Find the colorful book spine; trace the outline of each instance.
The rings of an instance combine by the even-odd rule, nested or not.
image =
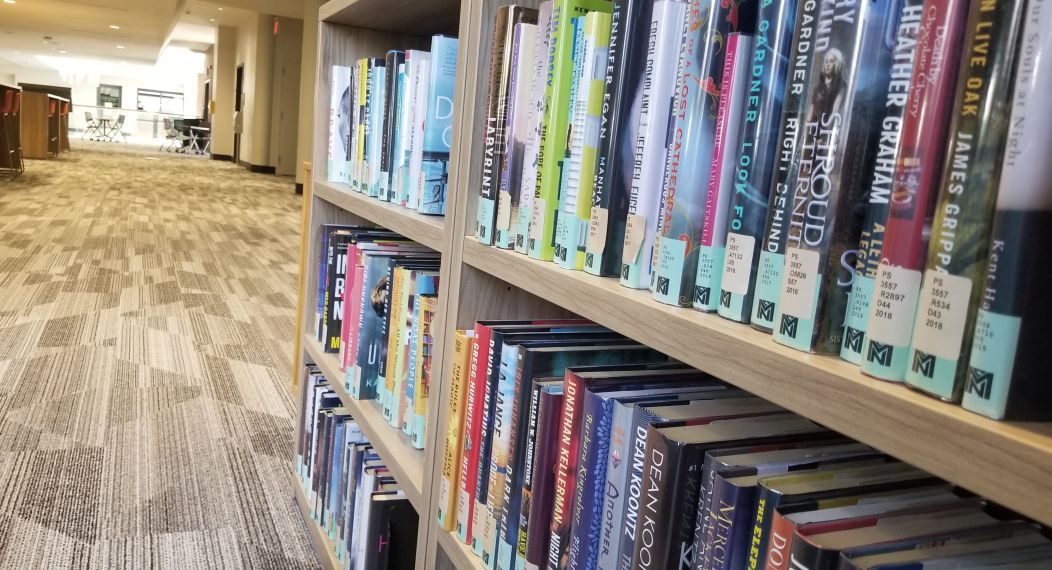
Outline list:
[[[632,144],[632,172],[620,278],[621,285],[635,289],[646,289],[650,287],[654,256],[654,245],[659,217],[664,160],[669,128],[669,120],[676,83],[676,63],[687,20],[685,2],[665,1],[654,4],[646,50],[647,56],[638,111],[636,136]]]
[[[417,343],[418,356],[416,372],[413,377],[415,387],[412,402],[412,418],[411,443],[415,449],[424,449],[427,432],[427,412],[429,404],[430,384],[434,364],[433,360],[435,348],[435,317],[437,310],[437,295],[427,294],[419,297],[420,306],[419,329]]]
[[[496,214],[504,155],[508,145],[507,111],[509,98],[515,96],[510,86],[513,69],[514,32],[516,24],[535,20],[536,10],[514,5],[505,5],[497,8],[494,22],[493,37],[490,54],[489,84],[483,142],[483,153],[475,235],[484,245],[494,245]]]
[[[716,310],[721,317],[748,324],[753,300],[753,287],[760,250],[757,243],[762,240],[772,179],[777,158],[777,138],[782,109],[797,11],[797,0],[787,0],[782,2],[762,2],[758,11],[755,42],[751,59],[749,92],[745,102],[742,131],[737,151],[735,188],[731,198],[729,228],[726,238],[726,252],[721,276],[720,303]]]
[[[432,215],[444,215],[449,172],[450,150],[452,139],[452,119],[454,107],[458,42],[456,38],[438,35],[432,37],[427,113],[424,128],[422,154],[419,212]]]
[[[477,473],[480,457],[482,430],[482,419],[483,399],[488,381],[488,368],[486,364],[490,348],[491,329],[487,326],[477,323],[475,327],[470,368],[470,380],[468,386],[465,416],[464,440],[457,503],[456,531],[459,540],[468,546],[474,543],[475,495],[477,488]]]
[[[371,92],[368,108],[369,125],[367,171],[368,181],[368,195],[377,199],[380,195],[381,166],[383,150],[384,114],[384,105],[386,100],[387,72],[386,64],[384,60],[377,59],[375,66],[370,70]]]
[[[596,568],[619,568],[619,558],[622,535],[620,523],[623,517],[625,502],[623,491],[627,480],[628,456],[630,450],[628,446],[632,429],[633,405],[615,401],[612,409],[609,445],[609,454],[606,467],[607,483],[602,515],[602,531],[598,545],[599,553]]]
[[[715,312],[718,304],[717,297],[721,289],[728,220],[730,216],[729,205],[734,189],[737,173],[736,166],[738,142],[741,128],[742,110],[748,88],[749,63],[752,47],[752,36],[732,32],[728,37],[719,102],[719,109],[714,141],[703,225],[697,263],[695,283],[693,289],[693,308],[707,312]]]
[[[1008,126],[1024,2],[973,2],[969,16],[968,35],[964,48],[948,156],[944,170],[913,333],[906,380],[909,385],[943,400],[960,401],[965,383],[978,308],[982,296],[991,227]]]
[[[384,387],[378,399],[381,406],[383,416],[391,426],[401,428],[398,414],[400,410],[399,401],[402,390],[401,378],[398,373],[402,356],[400,337],[405,324],[406,300],[409,295],[408,289],[409,285],[408,269],[392,263],[389,273],[389,281],[383,327],[383,342],[386,347],[379,371],[379,381]]]
[[[405,52],[406,60],[398,66],[398,92],[395,130],[395,139],[393,143],[390,189],[390,199],[392,203],[404,205],[404,197],[402,192],[404,175],[405,153],[408,143],[409,134],[411,130],[410,121],[412,111],[410,106],[411,96],[407,91],[411,88],[407,70],[411,50]]]
[[[923,0],[906,0],[904,5],[898,27],[892,59],[890,80],[885,98],[884,112],[874,164],[866,194],[868,198],[857,251],[853,278],[844,321],[844,332],[840,355],[845,360],[857,365],[861,364],[876,275],[883,255],[884,235],[891,204],[894,175],[901,145],[901,135],[920,30],[923,23]]]
[[[601,494],[606,482],[606,467],[609,451],[609,428],[612,417],[612,401],[600,397],[592,391],[585,391],[582,412],[580,446],[577,462],[578,473],[574,493],[575,497],[568,544],[568,561],[565,566],[569,570],[595,568],[598,560],[599,524],[598,517],[601,513],[602,506]]]
[[[405,59],[405,52],[397,50],[389,50],[386,55],[385,67],[386,71],[385,80],[385,98],[382,146],[380,166],[379,199],[386,201],[391,201],[391,179],[397,132],[397,120],[399,113],[400,84],[398,71]]]
[[[349,129],[347,153],[345,167],[345,178],[343,182],[350,185],[351,189],[357,191],[357,181],[355,177],[357,162],[358,128],[359,117],[358,108],[359,92],[358,65],[357,61],[348,68],[350,73],[348,110],[349,118]]]
[[[871,304],[866,333],[864,357],[860,366],[864,373],[886,380],[901,381],[905,378],[907,360],[927,249],[927,239],[941,175],[959,68],[958,60],[965,33],[969,2],[965,0],[928,0],[925,4],[925,18],[920,30],[909,94],[900,140],[900,148],[894,176],[891,203],[884,235],[881,262],[873,289],[880,302]]]
[[[554,255],[554,225],[560,190],[561,172],[566,166],[567,136],[569,125],[570,90],[573,77],[572,58],[573,52],[572,20],[591,11],[610,12],[610,2],[606,0],[555,0],[550,21],[548,55],[545,89],[544,121],[539,146],[534,199],[530,216],[527,244],[527,253],[532,258],[551,262]]]
[[[333,65],[331,72],[331,87],[329,117],[329,135],[327,149],[327,180],[334,182],[345,183],[348,176],[346,169],[348,150],[350,139],[350,70],[346,67]]]
[[[408,164],[406,177],[403,191],[406,197],[406,208],[416,210],[420,207],[421,197],[421,178],[423,170],[425,125],[430,103],[429,98],[429,85],[431,73],[432,56],[431,52],[417,52],[412,70],[412,81],[415,100],[413,111],[412,138],[407,160]]]
[[[724,62],[729,34],[738,31],[740,21],[752,25],[749,13],[757,3],[751,0],[728,2],[704,2],[692,0],[688,11],[686,27],[680,43],[671,131],[666,141],[665,168],[655,242],[654,269],[657,273],[654,288],[654,298],[666,304],[690,306],[694,288],[710,172],[712,166],[723,78]]]
[[[780,294],[786,246],[788,239],[788,209],[791,205],[792,190],[799,164],[800,145],[802,137],[801,121],[806,112],[812,72],[811,57],[815,50],[815,30],[831,25],[833,1],[824,0],[820,2],[804,2],[799,6],[790,61],[777,142],[777,161],[774,165],[769,193],[768,210],[753,288],[753,303],[750,322],[752,327],[770,333],[774,327],[775,310]]]
[[[369,98],[370,85],[369,78],[370,62],[369,58],[358,59],[356,76],[357,82],[357,99],[356,142],[354,150],[352,178],[353,182],[352,187],[358,191],[364,193],[366,180],[365,173],[366,142],[367,132],[367,109]]]
[[[897,0],[885,0],[854,5],[835,4],[833,8],[833,23],[827,31],[820,28],[817,42],[828,49],[817,50],[812,62],[814,69],[807,111],[804,117],[800,164],[788,220],[790,227],[781,294],[775,316],[774,340],[798,350],[839,355],[843,337],[843,325],[854,268],[855,254],[865,210],[865,180],[872,171],[879,140],[881,112],[890,76],[893,39],[902,6]],[[910,18],[920,18],[921,4],[908,7]]]
[[[1052,90],[1052,30],[1048,25],[1049,0],[1030,0],[1027,9],[1015,84],[1010,125],[988,257],[986,279],[976,325],[963,404],[965,408],[996,419],[1029,420],[1052,420],[1052,392],[1047,382],[1042,382],[1043,371],[1052,369],[1052,351],[1047,350],[1043,328],[1052,316],[1052,298],[1044,292],[1050,275],[1044,264],[1031,262],[1041,257],[1044,244],[1052,243],[1052,160],[1052,135],[1050,111],[1042,101]]]
[[[539,5],[538,26],[538,34],[531,77],[526,145],[524,149],[521,180],[519,192],[519,207],[516,215],[512,222],[515,229],[515,239],[514,248],[517,253],[527,254],[530,223],[535,195],[541,137],[544,126],[545,108],[545,91],[544,86],[547,76],[550,36],[551,17],[555,0],[547,0]]]
[[[492,440],[490,456],[488,487],[485,508],[487,512],[483,527],[482,552],[482,562],[487,568],[496,569],[499,520],[503,507],[505,484],[508,476],[511,439],[512,415],[515,404],[515,391],[516,371],[519,358],[519,346],[506,344],[501,347],[498,382],[495,394],[495,402],[492,426]]]
[[[550,529],[555,499],[555,467],[557,460],[558,441],[565,396],[561,389],[542,391],[538,412],[538,430],[535,444],[536,450],[531,481],[529,508],[524,510],[528,516],[527,534],[523,536],[520,532],[520,550],[522,542],[526,541],[524,560],[525,569],[535,570],[545,566],[550,548]],[[526,504],[524,495],[524,508]]]
[[[584,36],[584,50],[574,109],[574,116],[571,131],[571,153],[565,191],[560,197],[560,210],[556,227],[556,260],[563,269],[582,270],[585,262],[585,246],[593,193],[604,97],[604,90],[611,26],[611,15],[603,12],[591,12],[585,17]]]
[[[583,148],[583,138],[576,127],[578,100],[582,80],[586,71],[585,55],[586,51],[585,16],[572,18],[571,25],[573,41],[572,62],[572,77],[567,114],[569,124],[564,164],[560,170],[560,179],[552,242],[554,249],[553,260],[557,265],[562,263],[560,247],[560,231],[565,232],[565,217],[572,215],[570,194],[576,199],[576,187],[570,187],[578,182],[581,174],[579,163],[575,163],[575,156],[579,158]]]
[[[521,194],[525,152],[530,126],[530,105],[533,96],[530,83],[532,68],[536,55],[538,25],[533,23],[520,23],[515,25],[512,55],[512,69],[509,87],[508,114],[508,131],[509,143],[501,159],[500,187],[494,232],[494,245],[502,249],[512,249],[516,240],[512,221],[517,219]]]
[[[456,527],[456,509],[465,419],[470,362],[473,344],[474,331],[457,329],[455,333],[453,349],[453,361],[450,379],[450,390],[447,402],[448,410],[442,474],[442,479],[440,483],[437,509],[439,527],[451,533]]]

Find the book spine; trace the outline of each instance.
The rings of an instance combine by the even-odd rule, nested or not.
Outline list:
[[[513,31],[513,19],[516,11],[522,10],[518,6],[507,5],[498,7],[495,17],[490,55],[488,96],[486,100],[485,123],[482,127],[483,152],[475,234],[476,238],[484,245],[493,245],[496,215],[497,191],[500,178],[500,158],[498,138],[503,130],[498,124],[503,114],[504,103],[501,99],[507,96],[508,87],[504,82],[510,79],[510,61],[505,57],[506,47],[511,45],[509,37]]]
[[[386,85],[387,69],[384,65],[384,61],[378,59],[372,74],[372,86],[373,92],[369,107],[370,123],[368,173],[368,192],[370,197],[379,198],[380,194],[381,164],[383,147],[384,113],[383,109],[386,98]]]
[[[601,509],[609,438],[610,406],[594,393],[586,390],[583,408],[579,452],[576,464],[578,472],[574,492],[574,504],[568,541],[568,569],[595,568],[599,535],[599,514],[595,509]]]
[[[880,123],[881,127],[876,155],[866,195],[868,199],[860,236],[850,294],[845,314],[843,342],[839,353],[842,359],[857,365],[861,363],[875,278],[883,255],[884,235],[891,204],[891,194],[895,170],[901,146],[901,134],[920,29],[923,23],[924,0],[910,0],[903,3],[892,59],[890,79],[885,97],[884,116]]]
[[[613,569],[618,567],[622,530],[620,526],[625,507],[624,494],[628,463],[627,459],[631,453],[628,445],[632,429],[632,407],[619,402],[614,402],[609,441],[609,452],[606,471],[607,475],[604,487],[603,508],[601,518],[602,530],[599,542],[597,568],[608,568]]]
[[[433,215],[444,215],[449,171],[450,150],[452,139],[452,119],[454,107],[458,42],[456,38],[435,35],[432,40],[429,91],[422,152],[419,213]]]
[[[383,128],[382,149],[380,165],[379,199],[390,202],[391,177],[399,96],[398,69],[399,64],[404,60],[404,52],[392,50],[387,52],[385,66],[387,72],[385,76],[385,96],[383,113],[384,119]]]
[[[802,137],[802,121],[809,104],[808,94],[812,77],[811,59],[816,47],[815,30],[831,27],[833,13],[831,0],[813,1],[801,0],[795,30],[787,83],[777,139],[777,161],[774,166],[769,193],[768,211],[753,289],[754,293],[751,322],[751,327],[770,333],[774,327],[775,311],[780,294],[786,247],[789,233],[788,220],[793,194],[792,189],[799,166]]]
[[[499,525],[498,566],[503,569],[513,568],[516,555],[518,534],[523,495],[527,492],[518,493],[529,480],[524,478],[524,471],[527,453],[531,453],[536,432],[536,392],[533,388],[533,378],[528,377],[522,352],[520,351],[515,370],[510,436],[507,472],[503,489],[502,508],[498,519]]]
[[[676,81],[675,72],[679,49],[686,25],[686,4],[678,1],[655,4],[647,47],[647,57],[638,115],[638,127],[633,145],[633,162],[620,282],[623,286],[635,289],[650,288],[654,257],[654,245],[658,223],[665,156],[670,136],[669,121]]]
[[[435,340],[434,334],[435,316],[437,312],[437,297],[432,295],[423,297],[418,345],[419,358],[417,371],[415,375],[415,388],[412,408],[413,412],[413,423],[411,443],[415,449],[424,449],[427,431],[427,411],[429,406],[430,384],[434,362]]]
[[[719,111],[713,148],[703,226],[698,254],[697,269],[693,290],[693,307],[704,312],[715,312],[718,305],[717,296],[720,291],[729,215],[729,203],[735,188],[738,138],[740,134],[742,109],[749,86],[747,82],[749,72],[748,63],[752,47],[752,36],[732,32],[728,38],[719,102]]]
[[[464,451],[461,463],[459,487],[457,497],[457,508],[456,527],[458,539],[465,544],[471,545],[473,541],[474,499],[476,489],[482,424],[482,409],[484,393],[488,378],[488,369],[484,369],[488,355],[491,331],[487,326],[476,324],[470,362],[470,380],[468,388],[465,412],[465,423],[463,449]]]
[[[349,67],[349,90],[349,106],[350,128],[346,160],[344,167],[345,171],[345,183],[349,184],[352,190],[357,191],[357,180],[355,176],[357,155],[359,115],[358,111],[359,89],[359,67],[357,61]]]
[[[357,271],[357,260],[359,253],[358,245],[354,242],[348,245],[345,278],[345,288],[341,306],[340,320],[341,324],[339,335],[341,340],[338,352],[338,360],[340,372],[345,372],[347,367],[349,340],[352,336],[351,325],[352,304],[354,285],[354,279]]]
[[[552,261],[562,266],[567,255],[562,250],[569,230],[566,226],[567,218],[572,215],[572,205],[576,200],[580,177],[580,157],[583,146],[582,133],[578,123],[583,122],[583,113],[584,105],[579,103],[582,89],[582,79],[587,73],[585,58],[587,49],[586,26],[586,16],[572,18],[571,24],[573,43],[571,68],[572,72],[567,111],[569,128],[564,163],[560,171],[558,202],[555,213],[553,240],[554,253]]]
[[[1041,371],[1052,368],[1052,360],[1043,339],[1042,327],[1052,318],[1052,297],[1046,294],[1043,285],[1050,276],[1044,264],[1031,262],[1040,258],[1043,244],[1052,243],[1052,174],[1048,159],[1052,150],[1049,110],[1041,102],[1052,89],[1052,30],[1047,24],[1052,7],[1047,0],[1030,0],[1027,9],[1013,96],[1012,111],[987,263],[986,278],[976,325],[963,404],[965,408],[996,419],[1037,420],[1052,418],[1047,402],[1052,401],[1052,392],[1046,382],[1040,382]]]
[[[323,339],[325,302],[325,291],[328,280],[327,279],[328,266],[330,262],[328,254],[328,245],[330,229],[327,225],[323,225],[319,231],[317,284],[315,290],[315,303],[314,340],[320,343]]]
[[[827,49],[817,49],[812,62],[815,79],[808,94],[809,104],[803,120],[803,136],[799,168],[788,218],[790,226],[781,294],[775,316],[774,341],[798,350],[828,354],[839,354],[843,339],[844,321],[866,201],[864,182],[872,170],[879,141],[879,115],[890,77],[895,27],[901,5],[897,0],[882,0],[849,6],[837,3],[833,8],[833,22],[828,31],[820,29],[817,42]],[[920,16],[921,5],[910,6],[911,18]]]
[[[549,570],[557,570],[564,565],[564,558],[568,550],[568,537],[570,528],[576,477],[576,466],[570,465],[578,457],[580,441],[580,429],[584,395],[581,379],[568,370],[564,377],[563,393],[564,398],[555,468],[555,492],[550,531],[549,548],[546,565]]]
[[[703,568],[706,563],[706,555],[709,555],[707,549],[711,542],[710,537],[712,530],[713,514],[712,507],[715,497],[715,465],[711,456],[706,456],[701,467],[701,489],[698,495],[697,508],[697,520],[694,526],[693,540],[690,551],[692,555],[693,563],[692,568]]]
[[[357,114],[356,145],[354,150],[352,178],[354,182],[353,187],[360,192],[365,192],[364,162],[366,154],[367,119],[366,112],[369,99],[369,61],[366,57],[357,61]]]
[[[324,353],[338,353],[340,346],[340,333],[342,329],[343,299],[346,288],[347,256],[348,242],[344,239],[340,239],[330,245],[333,256],[333,262],[329,271],[329,285],[326,293],[325,330]]]
[[[415,408],[416,392],[418,384],[417,373],[421,351],[418,347],[419,342],[422,338],[419,329],[421,321],[423,297],[418,289],[412,297],[413,308],[406,315],[410,318],[411,325],[407,324],[408,332],[406,339],[406,347],[407,351],[405,369],[404,394],[400,409],[401,421],[400,427],[405,435],[409,436],[409,441],[413,442],[412,431],[415,421]]]
[[[346,180],[346,155],[349,132],[350,95],[348,91],[348,83],[347,68],[340,66],[332,66],[330,86],[331,86],[329,117],[329,135],[327,149],[327,180],[342,183]]]
[[[639,526],[641,501],[643,493],[643,481],[646,456],[646,438],[649,424],[659,418],[643,406],[634,406],[630,437],[625,446],[630,452],[624,457],[628,463],[625,486],[622,493],[624,497],[624,514],[621,523],[622,533],[618,569],[625,570],[632,568],[632,560],[635,550],[637,530]]]
[[[408,175],[405,184],[404,191],[407,195],[406,208],[416,210],[420,207],[421,199],[421,180],[424,156],[424,147],[425,125],[430,106],[429,93],[429,83],[431,74],[432,56],[431,52],[421,52],[421,56],[414,65],[414,87],[415,97],[413,125],[413,137],[409,155]]]
[[[486,365],[487,378],[482,407],[479,463],[476,478],[475,504],[473,525],[476,538],[472,545],[478,556],[482,555],[485,525],[490,513],[486,505],[488,501],[493,443],[493,429],[495,418],[500,376],[499,366],[502,356],[502,344],[496,335],[491,335]]]
[[[489,484],[486,503],[487,515],[483,534],[482,561],[491,569],[496,567],[498,532],[503,511],[505,486],[507,481],[511,440],[511,429],[513,410],[515,406],[515,390],[516,378],[521,377],[518,345],[504,345],[501,350],[498,385],[495,394],[495,406],[493,418]]]
[[[603,12],[590,12],[585,19],[585,49],[575,108],[570,174],[565,194],[561,198],[561,213],[558,219],[556,253],[561,267],[573,270],[583,270],[585,258],[585,243],[594,187],[598,141],[603,104],[603,91],[610,38],[611,15]]]
[[[664,438],[658,430],[648,430],[645,449],[646,460],[644,471],[639,519],[635,539],[635,549],[632,559],[632,567],[641,570],[664,568],[679,568],[679,563],[673,564],[673,556],[679,555],[671,549],[678,546],[677,530],[679,523],[674,517],[675,505],[671,502],[679,492],[679,472],[682,447]]]
[[[913,387],[943,400],[960,402],[967,370],[989,247],[990,231],[1004,151],[1012,93],[1012,79],[1015,75],[1017,45],[1021,30],[1024,2],[974,2],[971,8],[960,74],[949,148],[937,205],[927,263],[913,333],[906,380]]]
[[[716,530],[717,539],[713,547],[713,570],[729,570],[746,567],[748,555],[748,546],[752,519],[756,486],[744,487],[730,484],[721,477],[717,477],[716,483],[720,497],[720,503],[730,509],[725,516],[721,518]],[[728,550],[721,558],[719,549],[721,544]]]
[[[600,129],[596,169],[587,238],[584,270],[591,274],[611,277],[620,275],[631,175],[632,155],[631,146],[623,142],[636,140],[638,123],[634,112],[640,96],[647,57],[646,52],[654,0],[614,0],[612,9],[611,35],[606,68],[603,108]]]
[[[407,268],[392,266],[389,275],[391,276],[385,316],[385,327],[384,331],[386,350],[386,358],[380,361],[385,365],[379,370],[385,386],[384,396],[381,400],[383,417],[394,427],[398,427],[398,413],[402,391],[402,383],[399,371],[402,349],[401,336],[404,329],[407,291],[409,281]]]
[[[904,381],[913,322],[917,306],[931,220],[942,169],[959,68],[958,60],[966,27],[969,3],[963,0],[931,0],[925,3],[925,17],[919,33],[913,73],[900,139],[901,145],[894,175],[892,197],[884,237],[881,261],[873,288],[882,303],[871,303],[866,332],[865,353],[861,365],[863,372],[885,380]]]
[[[440,483],[437,512],[439,525],[444,531],[452,532],[456,527],[456,506],[461,462],[465,412],[467,401],[466,391],[468,386],[470,359],[473,343],[473,331],[458,330],[455,333],[452,370],[451,370],[445,443],[443,459],[442,479]]]
[[[542,392],[539,413],[536,446],[537,450],[531,482],[531,494],[526,541],[525,568],[540,568],[545,565],[549,549],[550,529],[554,504],[555,486],[558,443],[565,400],[564,393]]]
[[[750,86],[745,105],[743,128],[737,151],[735,191],[731,199],[729,229],[726,240],[727,246],[721,281],[721,301],[717,309],[719,316],[748,324],[753,300],[753,290],[760,250],[757,243],[763,239],[771,184],[778,153],[777,141],[792,47],[798,2],[790,0],[783,2],[761,2],[758,13],[755,44],[751,60]],[[804,2],[804,10],[818,5],[817,1]]]
[[[610,2],[606,0],[556,0],[552,10],[545,93],[544,120],[540,139],[534,201],[530,219],[527,252],[531,258],[552,261],[554,254],[554,219],[557,208],[562,169],[566,167],[567,136],[569,125],[568,109],[570,102],[569,93],[573,75],[572,62],[572,19],[584,15],[590,11],[610,12]]]
[[[502,249],[510,249],[514,246],[515,236],[511,222],[517,218],[522,185],[522,179],[526,141],[529,135],[529,112],[532,95],[529,82],[531,69],[536,53],[538,26],[533,23],[520,23],[515,25],[507,116],[509,142],[501,159],[500,187],[494,232],[494,245]]]
[[[531,75],[527,135],[523,156],[521,181],[519,189],[519,206],[516,216],[512,222],[515,228],[515,239],[514,248],[517,253],[526,254],[536,183],[541,136],[543,129],[545,110],[544,85],[546,80],[550,38],[551,15],[553,10],[553,0],[547,0],[540,5],[539,10],[537,38]]]
[[[390,178],[390,202],[400,205],[404,205],[404,200],[401,190],[404,173],[403,168],[406,145],[410,129],[409,122],[410,113],[407,102],[411,99],[407,93],[409,83],[406,70],[408,66],[408,61],[403,61],[398,67],[397,75],[398,89],[396,104],[395,124],[394,129],[395,137],[393,142],[392,159]],[[410,52],[406,52],[405,58],[408,58]]]
[[[540,424],[541,387],[533,384],[529,399],[529,408],[525,427],[520,424],[519,430],[526,429],[526,437],[524,446],[516,452],[522,456],[521,469],[516,470],[516,479],[521,482],[516,488],[513,481],[511,493],[506,500],[518,494],[520,503],[518,517],[513,525],[507,519],[509,530],[514,529],[514,535],[510,544],[514,549],[512,568],[517,566],[520,559],[525,563],[527,543],[527,535],[530,515],[532,492],[532,482],[538,443],[537,436]],[[507,545],[508,537],[504,536],[506,543],[501,545],[501,553]],[[521,492],[515,494],[516,489]]]
[[[790,561],[792,553],[794,538],[795,524],[776,511],[772,516],[765,570],[788,570],[791,565]]]
[[[715,150],[714,142],[718,135],[719,109],[724,81],[725,54],[730,54],[729,35],[739,29],[739,23],[750,19],[749,13],[756,2],[705,2],[691,0],[685,30],[681,41],[672,114],[672,127],[666,150],[665,167],[655,247],[654,267],[657,274],[653,297],[663,303],[690,307],[695,282],[702,231],[701,221],[706,215],[708,183]]]
[[[760,568],[767,568],[769,550],[772,546],[771,537],[771,527],[776,508],[779,502],[779,497],[776,493],[761,485],[757,491],[756,507],[751,525],[750,540],[749,544],[747,570],[756,570]]]

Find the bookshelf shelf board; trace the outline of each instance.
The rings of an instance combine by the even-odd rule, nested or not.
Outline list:
[[[290,481],[294,490],[294,497],[308,530],[309,536],[322,567],[326,570],[338,570],[343,567],[336,556],[334,547],[328,536],[323,533],[321,528],[310,515],[310,511],[304,491],[296,476],[292,474]]]
[[[402,485],[410,501],[418,513],[426,512],[429,504],[424,494],[424,451],[413,448],[404,434],[389,424],[373,401],[359,400],[353,399],[345,390],[340,382],[333,382],[332,379],[342,379],[344,375],[339,368],[337,355],[323,352],[317,341],[309,335],[305,335],[303,343],[312,360],[318,365],[324,375],[330,379],[330,385],[340,398],[344,405],[349,408],[373,447],[385,462],[397,481]]]
[[[319,7],[320,21],[378,30],[412,34],[427,35],[439,33],[456,34],[459,20],[460,0],[346,0],[330,0]]]
[[[485,566],[480,558],[474,554],[468,546],[460,542],[452,533],[440,529],[436,531],[438,537],[438,541],[449,559],[458,570],[485,570]]]
[[[440,216],[429,216],[420,214],[405,208],[363,195],[351,189],[348,185],[326,181],[315,180],[314,195],[319,197],[330,203],[381,226],[396,232],[425,246],[441,253],[445,248],[444,218]]]
[[[630,337],[726,381],[1046,524],[1052,524],[1052,423],[996,422],[893,383],[882,382],[862,375],[857,368],[835,357],[807,354],[776,344],[768,335],[744,325],[685,308],[667,306],[651,299],[649,291],[633,290],[620,286],[617,280],[562,269],[550,262],[540,262],[507,250],[484,246],[468,235],[463,246],[464,262],[501,280]]]

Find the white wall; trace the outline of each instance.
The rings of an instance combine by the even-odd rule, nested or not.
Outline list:
[[[294,176],[298,170],[297,147],[299,112],[303,20],[278,17],[279,25],[279,32],[274,38],[274,50],[272,64],[273,87],[270,120],[270,151],[268,164],[274,166],[278,175]]]
[[[305,182],[301,166],[303,162],[312,161],[315,100],[315,92],[317,77],[317,65],[319,21],[318,17],[321,0],[304,0],[302,58],[299,109],[299,132],[297,148],[296,182],[301,184]]]
[[[233,124],[237,37],[237,28],[223,26],[217,29],[213,70],[213,98],[216,104],[212,122],[212,153],[222,155],[233,156]]]

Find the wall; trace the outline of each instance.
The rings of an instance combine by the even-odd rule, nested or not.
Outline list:
[[[299,115],[297,150],[296,179],[297,184],[304,184],[302,168],[301,164],[312,160],[314,123],[315,95],[317,76],[317,66],[319,19],[319,8],[322,0],[304,0],[302,56]]]
[[[212,143],[211,152],[218,155],[233,156],[233,127],[235,76],[237,48],[237,28],[223,26],[217,29],[213,71],[213,97],[216,103],[212,123]]]
[[[297,168],[297,144],[298,132],[301,68],[301,54],[303,38],[303,20],[278,17],[279,31],[274,40],[272,105],[270,119],[270,151],[269,164],[274,166],[278,175],[295,175]]]

